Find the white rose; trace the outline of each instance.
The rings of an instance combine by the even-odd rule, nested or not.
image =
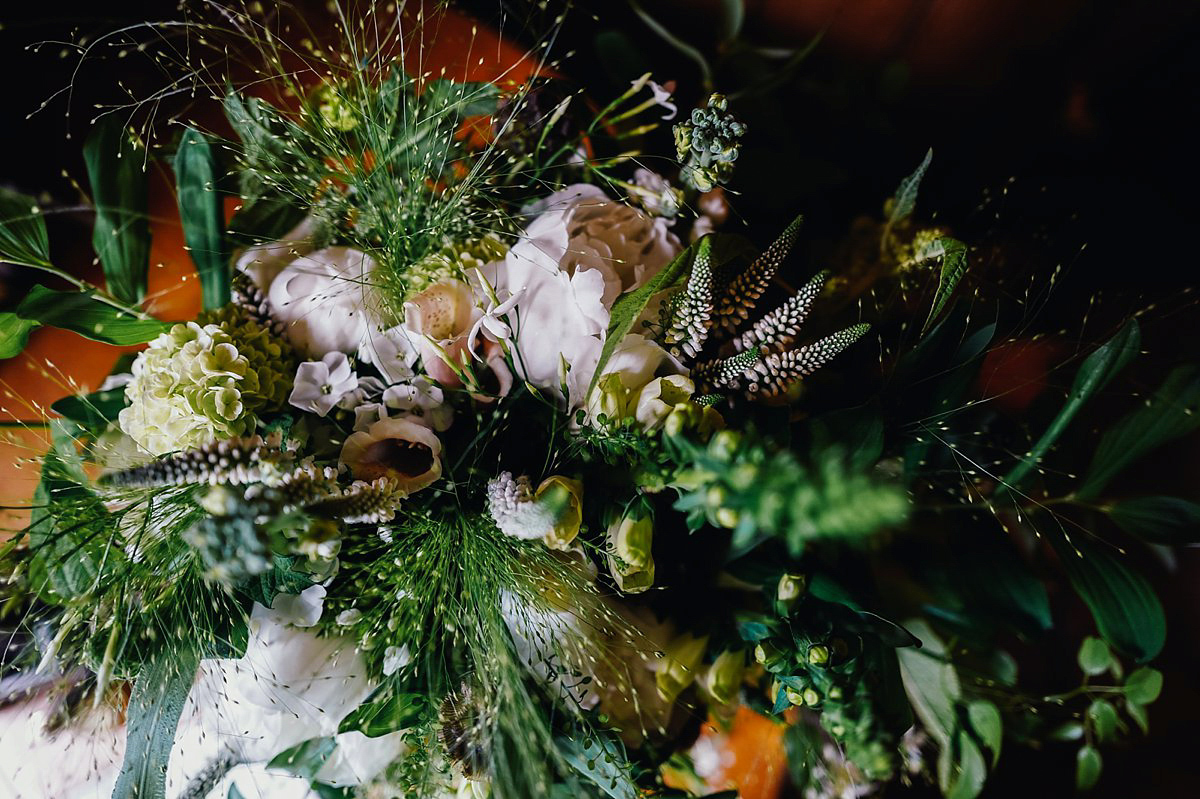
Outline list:
[[[369,277],[376,264],[368,255],[347,247],[331,247],[296,259],[283,269],[271,283],[268,296],[272,316],[285,324],[288,338],[304,355],[318,359],[332,351],[351,353],[358,350],[368,334]]]

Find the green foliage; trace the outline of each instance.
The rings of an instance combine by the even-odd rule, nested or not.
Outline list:
[[[230,272],[229,255],[224,245],[224,212],[220,193],[217,188],[219,176],[217,158],[212,144],[206,136],[192,128],[186,128],[173,162],[176,178],[176,190],[184,238],[200,279],[204,309],[219,308],[230,301]]]
[[[146,152],[128,133],[120,114],[112,113],[101,118],[85,142],[84,154],[96,212],[93,245],[102,265],[110,294],[128,305],[139,305],[145,294],[149,264],[150,234],[147,212]]]
[[[18,355],[26,346],[30,332],[37,327],[37,322],[24,319],[11,312],[0,312],[0,359],[6,359]]]
[[[282,770],[311,783],[324,764],[332,755],[337,745],[336,739],[331,736],[308,739],[277,754],[268,764],[268,768]]]
[[[929,314],[924,324],[922,332],[926,331],[947,305],[955,288],[968,268],[968,248],[963,242],[947,237],[937,239],[936,249],[942,259],[938,285]]]
[[[1200,427],[1200,366],[1188,365],[1173,370],[1161,386],[1147,402],[1111,427],[1102,436],[1087,472],[1075,495],[1082,499],[1096,498],[1116,475],[1145,455],[1170,440],[1184,435]]]
[[[1111,651],[1106,643],[1100,638],[1090,636],[1085,638],[1078,653],[1077,659],[1080,667],[1086,675],[1095,676],[1106,673],[1113,665],[1114,661]]]
[[[1141,662],[1149,661],[1160,652],[1165,641],[1166,621],[1162,606],[1147,580],[1126,566],[1103,547],[1081,538],[1069,544],[1055,536],[1051,541],[1072,585],[1091,610],[1101,636],[1114,647]]]
[[[1116,335],[1098,348],[1086,358],[1077,373],[1064,405],[1044,433],[1017,465],[1002,480],[1004,488],[1009,491],[1015,491],[1034,468],[1042,457],[1064,432],[1072,420],[1093,394],[1102,389],[1139,352],[1140,332],[1136,319],[1130,318]]]
[[[174,646],[160,643],[160,649],[139,671],[129,703],[124,761],[113,792],[113,799],[163,799],[166,794],[166,771],[177,726],[200,660],[200,652],[189,640],[173,641]]]
[[[567,763],[589,782],[611,799],[637,799],[641,794],[631,775],[628,761],[619,742],[613,738],[600,734],[579,740],[561,735],[555,742]]]
[[[887,222],[884,235],[885,239],[893,226],[909,218],[915,210],[920,184],[932,161],[933,152],[931,147],[914,172],[902,180],[893,196],[889,201],[886,208]]]
[[[1112,520],[1124,530],[1148,542],[1170,546],[1200,543],[1200,504],[1180,498],[1167,496],[1149,496],[1122,500],[1102,508]]]
[[[14,312],[16,317],[24,321],[24,333],[35,326],[50,326],[68,330],[93,340],[120,346],[129,346],[147,342],[166,330],[168,325],[153,319],[137,317],[104,301],[94,294],[84,291],[57,291],[36,284]],[[0,349],[9,350],[11,345],[6,343]]]
[[[51,410],[88,431],[100,431],[116,420],[121,409],[125,408],[125,395],[123,387],[84,394],[69,395],[58,400],[51,405]]]
[[[37,266],[49,264],[49,243],[45,222],[37,202],[31,197],[0,187],[0,261],[20,265]]]
[[[1131,673],[1124,686],[1127,700],[1137,705],[1145,705],[1154,702],[1158,697],[1162,689],[1163,679],[1161,672],[1149,667],[1142,667]]]
[[[421,693],[407,693],[391,691],[384,691],[378,696],[373,696],[344,718],[339,727],[339,733],[358,731],[369,737],[377,737],[414,726],[416,722],[430,715],[429,698]]]
[[[1075,782],[1077,790],[1084,792],[1091,790],[1099,780],[1102,768],[1102,758],[1099,750],[1090,745],[1086,745],[1077,752]]]

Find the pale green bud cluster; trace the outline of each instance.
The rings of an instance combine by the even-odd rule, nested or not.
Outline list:
[[[193,448],[217,440],[253,433],[257,412],[282,403],[289,387],[292,367],[290,350],[253,321],[243,320],[230,330],[219,324],[207,323],[203,316],[200,321],[176,325],[155,339],[137,358],[132,366],[133,379],[126,387],[127,407],[120,412],[119,425],[144,450],[155,455]]]
[[[433,250],[404,272],[406,299],[443,280],[464,280],[477,269],[489,263],[503,258],[509,247],[497,236],[490,234],[460,243],[446,239],[440,248]]]
[[[728,102],[722,94],[712,94],[704,108],[693,109],[689,119],[673,127],[678,159],[682,167],[680,177],[686,183],[701,192],[707,192],[728,181],[732,175],[734,161],[738,158],[740,138],[746,133],[746,126],[727,112]]]

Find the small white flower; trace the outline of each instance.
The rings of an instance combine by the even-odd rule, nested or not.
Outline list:
[[[388,418],[387,407],[381,403],[366,403],[354,408],[355,420],[353,428],[355,432],[366,431],[372,424]]]
[[[389,383],[401,382],[412,378],[415,374],[414,367],[420,355],[417,342],[419,337],[402,326],[396,326],[383,330],[371,331],[360,348],[360,358],[375,365]]]
[[[468,335],[467,348],[477,360],[482,360],[475,350],[477,337],[481,332],[488,340],[497,342],[510,339],[512,335],[512,330],[509,324],[502,318],[512,311],[526,291],[526,287],[522,286],[516,290],[508,293],[509,297],[502,302],[497,302],[490,299],[483,313],[472,327]]]
[[[382,402],[388,408],[402,411],[401,416],[414,418],[438,431],[448,430],[453,420],[453,408],[445,403],[443,390],[427,378],[417,377],[408,383],[394,385],[383,391]]]
[[[664,109],[667,113],[662,116],[662,120],[671,120],[678,114],[678,107],[672,100],[672,94],[659,84],[653,81],[648,81],[647,83],[653,94],[653,98],[655,103]]]
[[[359,377],[357,387],[344,395],[338,403],[338,407],[344,410],[352,410],[369,402],[374,402],[379,400],[385,388],[384,382],[375,376]]]
[[[362,618],[362,612],[354,607],[340,612],[335,619],[336,623],[341,626],[349,626],[354,624]]]
[[[289,403],[295,407],[325,417],[346,395],[358,389],[358,378],[351,368],[348,357],[340,351],[332,351],[323,356],[322,360],[301,363],[297,370]]]
[[[385,676],[389,676],[408,665],[413,660],[408,645],[403,645],[402,647],[390,646],[386,648],[383,663],[383,672]]]

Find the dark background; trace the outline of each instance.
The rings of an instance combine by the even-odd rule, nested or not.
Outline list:
[[[643,0],[646,10],[717,63],[716,88],[771,85],[734,105],[751,126],[746,148],[774,155],[741,163],[737,179],[757,189],[734,198],[735,212],[754,222],[749,234],[764,241],[799,211],[807,215],[807,257],[825,258],[856,215],[873,214],[931,146],[935,157],[922,188],[918,212],[954,229],[955,235],[989,252],[979,278],[1019,301],[1032,275],[1043,285],[1061,264],[1050,299],[1020,321],[1025,333],[1075,331],[1082,311],[1093,305],[1085,335],[1096,341],[1127,313],[1154,306],[1142,319],[1146,354],[1128,377],[1125,390],[1145,391],[1171,367],[1200,355],[1198,313],[1189,292],[1196,282],[1198,157],[1194,124],[1200,66],[1196,4],[1189,2],[1031,2],[1027,0],[748,0],[742,47],[801,48],[825,32],[809,56],[791,71],[716,40],[717,1]],[[25,116],[68,82],[74,60],[58,58],[59,46],[28,53],[25,45],[80,30],[108,30],[124,22],[176,16],[175,3],[24,3],[0,13],[5,154],[0,183],[68,205],[79,197],[64,173],[84,179],[79,151],[92,94],[105,98],[119,79],[135,89],[147,76],[112,59],[79,80],[76,116],[68,125],[61,101],[29,120]],[[1149,563],[1168,612],[1169,640],[1160,665],[1166,674],[1165,694],[1151,709],[1151,736],[1106,749],[1100,796],[1200,796],[1200,695],[1195,681],[1200,671],[1200,556],[1189,548]],[[696,66],[652,32],[621,0],[587,4],[567,17],[559,48],[576,52],[562,70],[598,96],[622,90],[629,75],[651,68],[659,82],[675,80],[683,108],[702,98]],[[984,795],[1062,796],[1070,793],[1073,747],[1037,755],[1010,747]],[[1195,437],[1173,445],[1127,481],[1125,488],[1196,497],[1200,447]],[[24,276],[0,271],[0,308],[21,296]],[[492,0],[465,3],[487,22],[519,9]],[[1074,640],[1090,631],[1088,617],[1066,609]],[[56,224],[87,239],[88,225],[60,219]],[[616,32],[629,46],[599,45],[598,34]],[[521,38],[509,15],[507,32]]]

